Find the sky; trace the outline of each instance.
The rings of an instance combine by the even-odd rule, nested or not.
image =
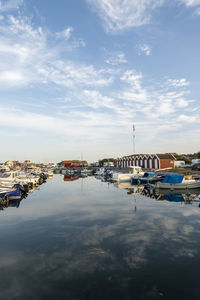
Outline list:
[[[69,159],[84,159],[90,162],[107,157],[117,157],[133,154],[133,123],[135,127],[135,153],[163,153],[167,152],[192,153],[200,151],[200,34],[200,0],[57,0],[0,0],[0,134],[1,140],[0,161],[28,159],[39,162],[50,161],[57,162]]]

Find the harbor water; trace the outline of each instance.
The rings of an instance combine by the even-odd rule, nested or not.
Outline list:
[[[64,176],[59,174],[48,181],[22,201],[10,201],[9,206],[4,208],[0,212],[0,299],[7,300],[33,300],[47,299],[84,300],[107,299],[111,300],[154,299],[200,299],[200,210],[199,203],[194,201],[187,202],[182,198],[178,197],[159,198],[138,194],[128,189],[119,189],[116,185],[99,180],[92,176],[84,178],[77,178],[73,181],[64,181]]]

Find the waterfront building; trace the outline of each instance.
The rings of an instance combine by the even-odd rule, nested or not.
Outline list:
[[[83,167],[87,167],[88,165],[87,161],[71,160],[65,160],[67,161],[63,161],[64,167],[67,168],[74,168]]]
[[[138,166],[142,167],[146,169],[154,169],[171,168],[169,167],[174,168],[176,159],[173,154],[169,153],[165,153],[167,154],[138,154],[126,156],[119,158],[116,159],[116,166],[119,168],[127,168],[131,166]]]

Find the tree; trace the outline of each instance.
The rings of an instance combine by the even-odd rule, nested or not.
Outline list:
[[[105,158],[101,160],[99,160],[99,166],[102,167],[105,161],[106,162],[113,162],[115,165],[115,159],[111,158]]]

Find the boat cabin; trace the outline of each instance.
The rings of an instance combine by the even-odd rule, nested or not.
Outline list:
[[[141,167],[137,166],[131,166],[129,169],[129,173],[135,175],[143,173],[143,171]]]

